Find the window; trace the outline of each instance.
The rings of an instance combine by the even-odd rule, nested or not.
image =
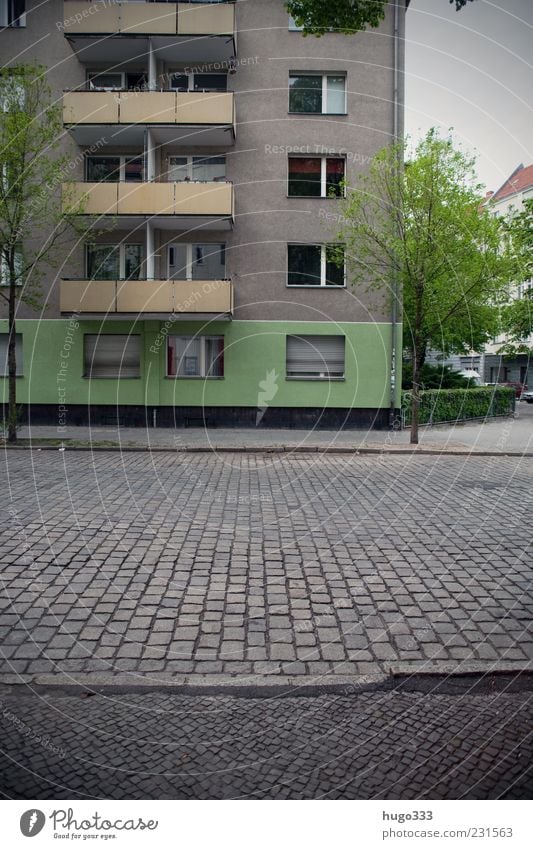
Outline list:
[[[136,244],[123,244],[119,245],[86,245],[86,266],[88,279],[95,280],[126,280],[141,279],[141,274],[144,255],[143,246]]]
[[[180,243],[168,246],[168,279],[187,280],[216,280],[225,279],[226,272],[225,265],[225,245],[216,243],[192,244]]]
[[[90,182],[142,182],[144,174],[144,160],[142,156],[135,157],[123,156],[86,156],[86,179]]]
[[[176,72],[171,75],[170,82],[170,87],[174,90],[185,92],[192,91],[227,91],[227,73],[194,73]]]
[[[25,100],[25,90],[24,83],[18,78],[16,74],[9,71],[0,78],[0,107],[3,112],[15,112],[24,110]]]
[[[294,157],[290,156],[288,167],[288,197],[343,197],[343,182],[345,175],[345,159],[338,157]]]
[[[288,244],[288,273],[287,286],[330,286],[343,287],[345,283],[345,271],[342,246],[336,245]],[[340,254],[343,261],[338,264]]]
[[[8,377],[8,343],[9,335],[6,333],[0,333],[0,376]],[[22,338],[22,334],[16,334],[16,372],[17,376],[23,376],[23,359]]]
[[[212,182],[226,181],[226,156],[170,156],[169,160],[168,177],[169,181],[189,181]]]
[[[15,251],[15,265],[16,285],[22,285],[23,258],[22,249],[18,246]],[[8,264],[4,252],[2,252],[0,256],[0,286],[6,287],[9,286],[9,282]]]
[[[88,88],[91,90],[119,90],[142,91],[147,90],[147,78],[145,72],[136,72],[132,73],[124,72],[111,72],[89,71],[87,75]]]
[[[289,78],[289,113],[336,114],[346,114],[346,77],[342,75],[324,74],[291,74]]]
[[[288,378],[309,379],[340,379],[344,377],[345,365],[345,341],[343,336],[318,336],[288,336],[286,351],[286,373]]]
[[[25,0],[0,0],[0,27],[26,27]]]
[[[167,376],[181,377],[222,378],[224,374],[224,337],[197,336],[193,337],[181,336],[173,336],[168,338],[167,345]]]
[[[140,336],[114,335],[84,335],[84,377],[91,378],[140,378]]]

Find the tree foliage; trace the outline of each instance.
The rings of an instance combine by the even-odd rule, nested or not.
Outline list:
[[[531,352],[531,345],[530,338],[533,334],[533,197],[524,202],[524,207],[522,212],[511,215],[510,220],[505,224],[506,233],[509,239],[510,247],[516,254],[518,275],[515,282],[524,284],[522,297],[515,299],[509,304],[504,306],[502,310],[502,330],[508,335],[508,340],[500,352],[506,354],[527,353]]]
[[[368,27],[377,27],[384,18],[390,0],[288,0],[286,6],[289,13],[295,20],[298,26],[302,26],[305,35],[321,36],[331,31],[349,34],[364,30]],[[454,4],[458,11],[474,0],[449,0],[449,3]]]
[[[27,65],[19,65],[0,70],[0,148],[2,164],[0,174],[0,263],[1,275],[0,298],[8,307],[8,364],[9,394],[8,439],[16,442],[16,313],[20,302],[37,309],[41,301],[41,280],[47,268],[54,265],[72,242],[72,226],[81,233],[91,224],[75,215],[83,210],[79,205],[66,213],[61,205],[59,189],[70,173],[71,157],[57,153],[63,129],[61,106],[51,102],[51,92],[45,80],[46,68]]]
[[[413,367],[414,418],[420,374],[428,349],[433,348],[448,354],[479,350],[498,330],[499,308],[514,266],[509,251],[501,247],[502,223],[482,205],[483,192],[475,177],[474,161],[453,146],[452,138],[443,138],[433,129],[418,144],[402,168],[402,163],[407,151],[406,144],[393,145],[380,151],[343,202],[343,224],[337,238],[345,245],[354,285],[376,287],[395,296],[396,291],[403,292],[404,343]]]

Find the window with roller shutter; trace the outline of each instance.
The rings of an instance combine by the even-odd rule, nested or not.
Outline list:
[[[331,336],[313,335],[311,336],[288,336],[286,351],[286,370],[287,378],[298,379],[343,379],[345,370],[345,338],[341,336]]]

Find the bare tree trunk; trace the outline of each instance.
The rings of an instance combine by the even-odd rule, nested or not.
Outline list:
[[[419,425],[420,403],[419,387],[420,375],[420,367],[418,357],[418,353],[415,346],[413,353],[413,365],[411,415],[411,421],[410,444],[419,444]]]
[[[10,282],[9,301],[8,324],[8,443],[13,444],[17,442],[17,399],[16,394],[17,390],[16,381],[17,364],[16,363],[16,327],[15,314],[16,300],[15,296],[16,290],[14,264],[13,259],[13,267],[9,269]]]

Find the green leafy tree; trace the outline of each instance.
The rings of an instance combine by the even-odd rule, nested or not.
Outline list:
[[[389,4],[389,0],[289,0],[286,4],[289,13],[295,20],[298,26],[302,26],[305,35],[321,36],[328,32],[333,31],[348,34],[352,34],[370,27],[378,27],[385,16],[386,9]],[[474,0],[448,0],[450,4],[455,4],[456,10],[460,10]]]
[[[497,332],[499,309],[513,266],[512,256],[501,245],[502,223],[483,206],[483,190],[475,180],[474,161],[455,148],[450,138],[442,138],[431,129],[402,167],[407,145],[393,145],[380,151],[343,202],[343,223],[338,238],[345,246],[354,284],[378,288],[396,298],[396,292],[403,292],[404,345],[412,366],[413,423],[410,442],[418,442],[418,424],[420,372],[430,347],[448,354],[479,350]]]
[[[59,200],[59,188],[70,172],[71,157],[57,153],[63,128],[61,106],[51,103],[51,92],[45,80],[46,69],[37,66],[19,65],[0,71],[0,299],[8,309],[8,407],[7,426],[9,442],[17,442],[16,317],[19,304],[25,304],[35,309],[41,305],[41,280],[46,269],[54,265],[64,252],[65,246],[72,243],[72,227],[80,233],[93,225],[86,219],[82,225],[75,214],[83,211],[81,205],[72,206],[67,213]]]
[[[522,212],[511,215],[505,227],[511,250],[515,252],[517,260],[518,272],[516,282],[525,284],[522,297],[514,300],[502,308],[502,329],[508,336],[506,344],[500,349],[500,353],[511,355],[519,353],[531,353],[531,344],[528,340],[533,334],[533,197],[524,202],[524,207]]]

